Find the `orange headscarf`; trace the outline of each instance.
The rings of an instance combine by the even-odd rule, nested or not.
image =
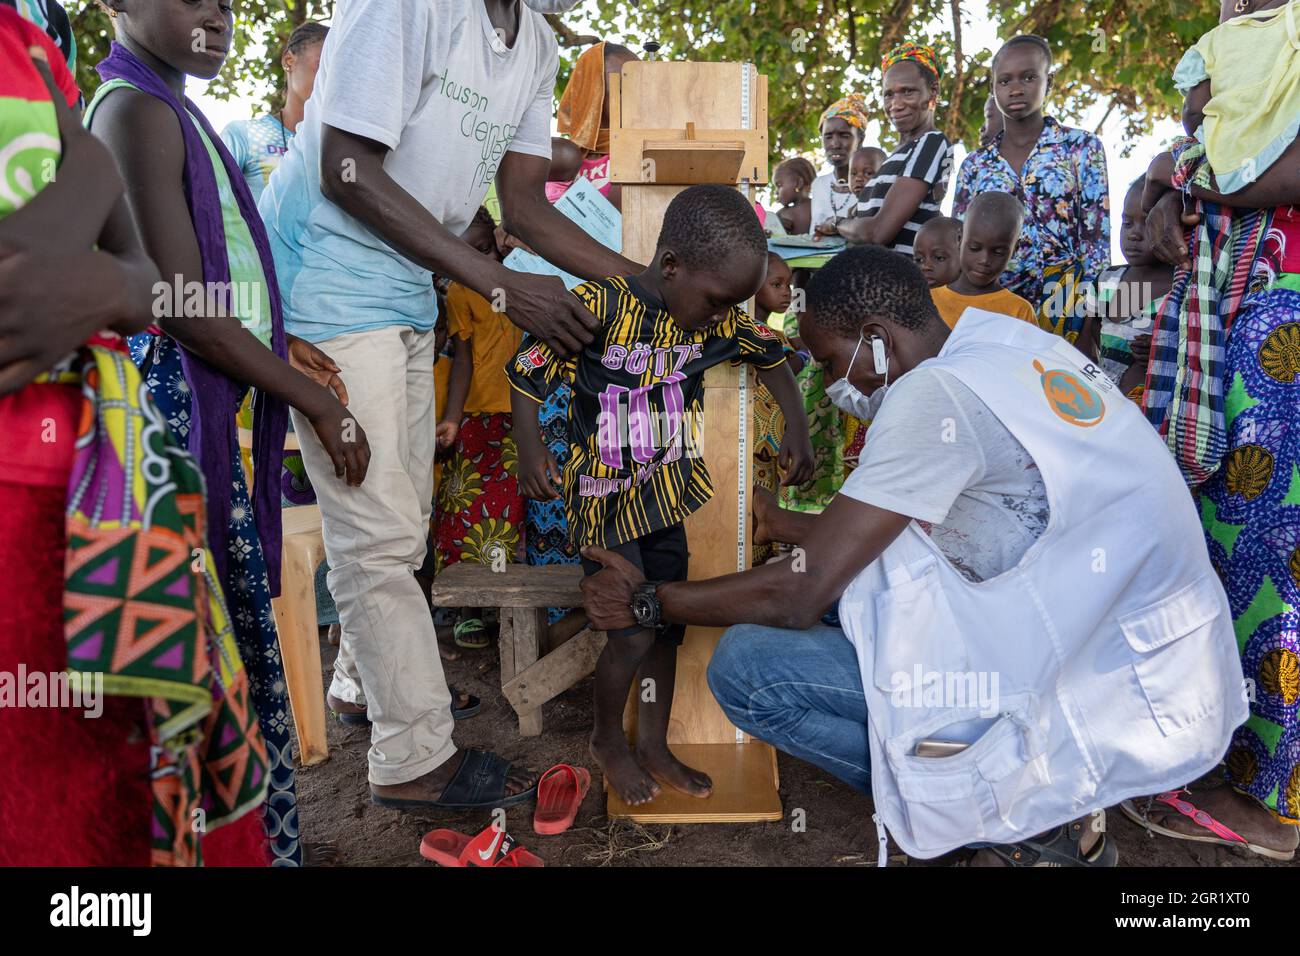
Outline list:
[[[583,52],[577,60],[559,102],[557,113],[557,126],[558,132],[586,151],[599,155],[609,154],[609,128],[601,126],[602,111],[606,94],[605,57],[605,42],[599,42]]]

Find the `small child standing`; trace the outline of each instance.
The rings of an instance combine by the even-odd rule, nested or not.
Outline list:
[[[1100,319],[1098,355],[1103,369],[1130,398],[1139,402],[1146,375],[1154,319],[1165,296],[1172,289],[1174,268],[1154,257],[1146,232],[1146,215],[1142,208],[1142,198],[1147,178],[1143,175],[1133,182],[1126,193],[1122,213],[1121,245],[1127,264],[1108,267],[1098,278],[1096,318]]]
[[[949,285],[958,279],[961,273],[960,254],[962,224],[960,220],[951,217],[941,216],[927,221],[918,232],[914,245],[913,257],[926,279],[928,286],[932,289]]]
[[[1019,200],[1008,193],[988,192],[977,195],[969,206],[962,226],[959,257],[960,275],[950,285],[933,288],[930,293],[941,316],[949,327],[954,327],[964,310],[971,307],[1004,314],[1038,325],[1032,304],[1001,286],[1000,279],[1018,243],[1023,222],[1024,210]]]
[[[436,573],[461,559],[495,567],[516,560],[524,502],[518,485],[516,444],[512,436],[510,391],[501,372],[517,352],[522,335],[505,314],[474,291],[453,281],[447,291],[448,330],[454,349],[446,409],[436,427],[438,447],[456,449],[443,471],[437,498]],[[481,208],[461,238],[486,256],[499,258],[495,236],[495,223],[485,208]],[[476,609],[464,609],[453,633],[458,646],[478,649],[487,645],[486,628]]]
[[[806,235],[811,229],[811,201],[809,193],[812,183],[816,178],[816,172],[811,162],[803,157],[794,157],[779,164],[773,177],[773,186],[779,208],[778,217],[788,235]]]
[[[780,404],[768,388],[759,382],[754,392],[752,440],[754,472],[754,483],[778,496],[782,485],[781,470],[789,466],[780,459],[785,432],[785,419]],[[761,327],[771,328],[767,322],[773,314],[785,314],[792,302],[791,269],[779,255],[769,252],[766,278],[755,296],[755,321]],[[798,353],[783,332],[772,329],[779,341],[792,374],[797,375],[806,363],[805,354]],[[756,565],[763,563],[775,553],[774,543],[753,544],[751,551],[751,564]]]
[[[736,306],[759,291],[767,267],[767,240],[749,202],[733,187],[706,183],[684,189],[667,207],[652,264],[638,275],[587,282],[573,292],[601,321],[594,340],[572,358],[561,361],[545,345],[526,338],[508,371],[521,457],[521,481],[526,495],[543,499],[556,498],[555,463],[541,443],[536,409],[558,382],[567,381],[572,389],[569,422],[570,456],[562,482],[571,536],[582,549],[586,573],[598,573],[603,562],[624,560],[641,570],[649,581],[685,580],[689,556],[683,521],[712,497],[712,480],[700,454],[705,370],[735,359],[753,364],[786,413],[787,429],[781,455],[790,457],[790,480],[801,480],[811,469],[811,454],[799,394],[776,336]],[[681,763],[668,748],[667,733],[674,688],[676,655],[686,628],[639,615],[635,626],[611,632],[596,665],[591,752],[613,789],[626,804],[645,804],[661,791],[656,779],[697,797],[708,797],[713,787],[708,776]],[[633,679],[653,682],[654,695],[639,695],[638,738],[634,753],[623,734],[622,716]]]

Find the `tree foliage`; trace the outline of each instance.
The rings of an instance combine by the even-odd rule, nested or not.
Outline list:
[[[1168,78],[1183,51],[1217,23],[1217,0],[1177,4],[1170,0],[989,0],[988,5],[964,0],[728,0],[626,3],[621,0],[596,0],[597,13],[587,18],[570,17],[581,32],[620,40],[637,50],[647,38],[664,44],[659,55],[671,59],[752,60],[769,79],[769,120],[774,151],[783,155],[814,150],[818,144],[816,124],[820,111],[847,91],[863,92],[883,124],[878,94],[880,56],[903,40],[934,44],[947,67],[941,86],[938,122],[951,139],[974,143],[989,87],[988,68],[994,50],[974,47],[967,36],[974,17],[988,12],[1003,39],[1024,32],[1047,36],[1057,60],[1051,111],[1066,120],[1077,120],[1098,101],[1124,116],[1126,137],[1133,138],[1150,129],[1154,120],[1176,115],[1181,103]]]
[[[1003,39],[1024,31],[1043,35],[1050,40],[1057,63],[1050,110],[1067,121],[1077,121],[1097,102],[1123,117],[1127,139],[1149,131],[1154,120],[1176,115],[1181,102],[1168,78],[1183,51],[1218,21],[1216,0],[1023,0],[771,0],[643,0],[594,0],[564,17],[548,17],[563,47],[557,94],[582,47],[603,38],[625,43],[639,53],[645,40],[661,42],[661,58],[753,61],[769,79],[769,123],[774,154],[783,155],[814,151],[818,144],[816,124],[820,111],[849,90],[863,92],[883,123],[877,94],[880,55],[904,39],[936,44],[946,65],[940,97],[939,123],[951,139],[973,143],[981,122],[992,49],[973,48],[968,36],[973,17],[988,12]],[[335,0],[240,0],[235,42],[214,93],[217,97],[243,95],[271,102],[283,83],[277,52],[295,25],[307,18],[329,16]],[[91,0],[73,15],[80,56],[78,80],[88,96],[99,83],[92,66],[107,53],[112,28],[106,13]]]

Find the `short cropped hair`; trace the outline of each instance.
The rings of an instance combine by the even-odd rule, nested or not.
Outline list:
[[[687,268],[699,270],[716,270],[724,265],[732,254],[746,251],[757,257],[765,257],[768,250],[766,235],[749,201],[735,187],[719,184],[698,184],[686,188],[671,201],[666,211],[656,247],[656,255],[664,249],[671,249]]]
[[[813,321],[844,336],[856,335],[866,320],[875,317],[883,317],[898,326],[921,333],[936,324],[943,324],[935,306],[925,277],[912,259],[879,245],[862,245],[841,252],[815,273],[806,290],[806,308]]]

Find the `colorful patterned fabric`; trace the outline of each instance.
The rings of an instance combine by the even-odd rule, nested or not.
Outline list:
[[[851,93],[833,103],[823,111],[817,124],[820,131],[829,119],[835,118],[842,119],[855,129],[864,130],[866,123],[866,116],[869,111],[865,99],[861,93]]]
[[[778,465],[778,459],[785,432],[785,418],[778,401],[759,380],[751,392],[752,420],[751,438],[753,453],[753,483],[770,491],[779,498],[781,492],[781,477]],[[754,543],[751,552],[751,565],[756,566],[763,563],[776,553],[775,543],[759,544]],[[787,360],[794,350],[789,341],[782,333],[773,329],[780,338],[782,347]]]
[[[563,498],[546,501],[525,499],[525,546],[526,560],[529,565],[580,564],[581,559],[569,536]],[[562,473],[568,458],[568,414],[571,391],[567,385],[562,385],[550,394],[539,409],[539,428],[543,443],[555,459]],[[569,613],[570,608],[548,607],[548,623],[553,623]]]
[[[796,511],[819,513],[826,507],[837,492],[844,479],[842,459],[844,445],[839,411],[826,394],[822,369],[817,362],[807,362],[796,377],[809,420],[810,439],[814,455],[813,479],[802,485],[785,487],[781,493],[783,507]],[[792,311],[787,314],[786,336],[797,335],[797,314]]]
[[[289,703],[267,577],[267,565],[260,533],[248,492],[236,442],[227,450],[231,461],[229,525],[224,536],[228,543],[228,560],[220,584],[226,599],[237,652],[247,672],[250,702],[265,742],[269,785],[261,811],[276,866],[301,866]],[[145,383],[176,442],[184,444],[192,422],[191,387],[181,360],[180,347],[168,336],[144,333],[129,340],[134,360],[142,369]],[[236,410],[243,397],[237,395],[234,403]]]
[[[462,421],[453,458],[444,469],[438,491],[435,574],[462,559],[490,566],[515,561],[523,512],[523,499],[519,488],[516,444],[511,434],[512,418],[508,413],[466,415]]]
[[[1227,589],[1251,699],[1249,720],[1237,730],[1224,761],[1231,784],[1262,801],[1288,822],[1300,822],[1300,484],[1300,310],[1300,293],[1280,283],[1246,298],[1229,332],[1225,359],[1227,444],[1223,464],[1201,487],[1200,507],[1211,557]]]
[[[190,866],[201,862],[199,835],[238,818],[264,801],[270,780],[267,750],[249,699],[249,683],[233,638],[230,619],[204,535],[203,481],[195,462],[178,445],[128,357],[121,352],[93,346],[81,351],[80,383],[84,401],[68,495],[65,614],[69,674],[103,676],[105,693],[147,698],[153,743],[153,864]],[[200,811],[205,819],[201,832],[193,825]]]
[[[1190,248],[1193,268],[1176,272],[1172,288],[1157,314],[1143,401],[1144,414],[1166,441],[1189,487],[1198,487],[1217,471],[1228,447],[1224,411],[1224,368],[1225,340],[1257,267],[1257,260],[1269,230],[1270,211],[1239,210],[1195,200],[1201,222],[1195,227]],[[1193,139],[1181,139],[1175,146],[1175,186],[1191,188],[1204,164],[1204,148]]]
[[[87,112],[87,124],[105,92],[119,80],[158,100],[175,114],[185,148],[182,180],[201,260],[203,282],[209,294],[216,296],[255,334],[266,334],[264,341],[277,357],[288,362],[280,296],[266,230],[239,168],[201,111],[188,98],[182,103],[160,77],[122,45],[113,42],[109,55],[95,67],[104,82]],[[180,350],[186,380],[191,387],[189,449],[198,460],[210,487],[218,489],[231,485],[229,449],[237,443],[235,416],[244,387],[188,350]],[[267,556],[270,593],[279,594],[281,539],[278,464],[281,458],[288,419],[287,405],[264,392],[257,397],[253,437],[254,474],[253,501],[261,542]],[[208,528],[220,577],[226,577],[230,501],[225,494],[208,495]]]
[[[992,143],[969,154],[961,164],[952,214],[962,219],[975,195],[985,192],[1005,192],[1017,196],[1027,211],[1019,243],[1000,284],[1040,308],[1051,293],[1044,276],[1076,272],[1085,280],[1094,279],[1110,262],[1109,193],[1105,152],[1100,139],[1087,131],[1064,126],[1047,116],[1042,133],[1019,172],[1000,154],[1001,132]]]
[[[1074,261],[1064,263],[1045,265],[1040,281],[1045,297],[1038,305],[1036,314],[1038,325],[1042,328],[1074,343],[1082,331],[1086,320],[1087,310],[1086,294],[1091,287],[1081,262]]]
[[[898,63],[910,60],[916,62],[935,76],[936,80],[942,76],[942,65],[938,54],[934,47],[910,42],[904,42],[891,50],[882,58],[881,65],[882,73]]]
[[[841,425],[844,436],[843,466],[845,476],[852,472],[857,466],[865,441],[870,422],[865,422],[853,416],[841,412]]]

